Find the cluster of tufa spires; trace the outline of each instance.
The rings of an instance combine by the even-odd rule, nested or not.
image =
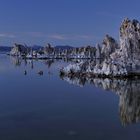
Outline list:
[[[140,22],[139,22],[136,20],[129,20],[127,17],[122,23],[120,29],[120,43],[117,43],[117,41],[108,35],[106,35],[104,40],[103,41],[101,49],[101,53],[100,55],[102,59],[101,63],[98,63],[94,65],[94,69],[93,66],[93,62],[90,63],[92,64],[88,64],[88,65],[84,72],[87,73],[91,73],[99,76],[102,75],[109,77],[121,76],[135,75],[139,75],[140,71],[140,46]],[[80,73],[82,64],[80,63],[81,64],[76,64],[70,65],[65,68],[64,67],[61,71],[61,74],[65,74],[66,75],[71,73]]]
[[[65,49],[61,48],[53,47],[52,45],[48,43],[46,46],[39,49],[35,50],[32,48],[28,47],[25,45],[15,44],[10,53],[11,56],[15,56],[33,59],[35,58],[39,59],[44,58],[65,58],[63,57],[72,58],[89,59],[101,58],[101,48],[98,44],[97,47],[93,47],[88,45],[88,46],[83,47],[79,47],[63,48]]]

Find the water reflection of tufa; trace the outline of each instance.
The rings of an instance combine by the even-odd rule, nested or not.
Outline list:
[[[60,75],[60,78],[65,81],[66,81],[70,84],[82,87],[84,86],[86,82],[86,78],[82,77],[79,78],[75,77],[65,77],[64,75],[64,77]]]
[[[123,125],[134,123],[136,123],[140,121],[140,80],[136,80],[138,81],[128,81],[127,85],[124,91],[120,96],[120,104],[119,102],[120,115]]]
[[[18,66],[20,66],[22,62],[22,59],[18,57],[12,57],[11,55],[10,59],[13,65]]]
[[[110,79],[104,78],[106,79],[92,78],[87,78],[81,77],[83,78],[77,77],[69,77],[61,76],[61,80],[62,79],[70,83],[71,84],[77,85],[81,87],[83,87],[86,83],[88,84],[92,84],[96,87],[99,87],[104,89],[105,90],[109,90],[116,93],[119,97],[119,112],[121,121],[124,126],[129,124],[136,123],[140,121],[140,80],[138,79]]]
[[[28,59],[30,60],[20,58],[20,57],[11,56],[10,59],[13,65],[17,66],[21,66],[23,63],[25,66],[30,65],[33,70],[34,66],[34,63],[38,61],[42,62],[46,65],[48,66],[46,67],[50,68],[53,63],[55,63],[55,60],[54,59],[42,60],[32,60]]]

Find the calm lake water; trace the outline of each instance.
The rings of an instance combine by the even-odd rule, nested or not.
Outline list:
[[[105,140],[136,140],[140,138],[140,80],[134,81],[111,80],[107,79],[103,80],[99,79],[78,79],[74,78],[72,79],[65,77],[59,77],[59,69],[63,66],[67,65],[69,63],[62,61],[52,61],[54,60],[46,61],[23,61],[1,54],[0,57],[0,140]],[[42,75],[37,74],[41,69],[45,73]]]

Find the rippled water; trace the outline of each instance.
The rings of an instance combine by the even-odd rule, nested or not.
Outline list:
[[[0,140],[101,140],[105,139],[110,140],[122,140],[120,139],[134,140],[140,138],[140,81],[136,80],[94,79],[59,77],[59,69],[63,66],[67,65],[69,63],[62,61],[56,61],[52,60],[48,61],[25,61],[10,57],[3,54],[0,57]],[[39,71],[43,71],[43,75],[38,74]]]

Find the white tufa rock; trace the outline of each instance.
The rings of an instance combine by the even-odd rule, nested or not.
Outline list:
[[[140,72],[140,24],[137,20],[133,20],[125,19],[122,23],[121,27],[120,28],[120,45],[118,45],[118,44],[115,39],[114,39],[108,35],[106,35],[104,40],[103,40],[101,52],[100,54],[100,47],[101,46],[97,45],[96,49],[96,58],[101,57],[99,58],[103,58],[103,59],[102,63],[98,63],[93,67],[95,68],[88,66],[88,68],[85,64],[85,72],[92,72],[95,74],[103,75],[102,74],[109,76],[110,75],[115,76],[128,75],[128,73],[133,72]],[[81,64],[76,64],[72,66],[72,67],[74,71],[79,71],[81,67],[80,66]],[[91,65],[91,63],[88,64]]]
[[[13,48],[11,49],[10,54],[12,56],[17,56],[26,55],[29,51],[29,50],[26,46],[19,44],[15,44]]]

